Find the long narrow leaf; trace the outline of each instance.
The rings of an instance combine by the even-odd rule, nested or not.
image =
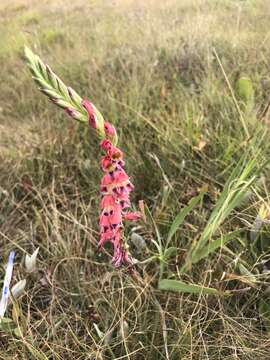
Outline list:
[[[190,265],[198,261],[202,258],[208,255],[208,248],[212,252],[219,247],[219,239],[211,245],[211,240],[222,224],[228,217],[235,208],[241,204],[247,192],[255,181],[259,172],[257,165],[258,163],[258,158],[254,158],[245,164],[243,164],[244,159],[241,159],[233,171],[226,183],[214,209],[211,214],[209,219],[198,241],[193,248],[189,249],[186,257],[186,261],[181,270],[182,272],[189,268]]]
[[[189,202],[187,206],[180,210],[180,211],[176,217],[171,225],[168,235],[167,240],[167,246],[168,246],[172,238],[178,229],[179,227],[183,222],[185,218],[201,200],[204,194],[203,192],[197,196],[192,198]]]
[[[175,280],[163,279],[159,281],[158,288],[161,290],[165,290],[179,292],[185,293],[200,294],[207,294],[220,296],[221,295],[229,295],[229,292],[222,292],[214,288],[211,288],[200,285],[194,284],[189,284],[179,281]]]
[[[193,254],[192,259],[192,263],[194,264],[206,257],[218,249],[237,237],[241,232],[241,230],[238,230],[231,232],[222,236],[219,238],[212,241],[206,246],[204,248]]]

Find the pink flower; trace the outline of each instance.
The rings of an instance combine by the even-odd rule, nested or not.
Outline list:
[[[99,248],[103,246],[107,241],[111,241],[112,237],[114,236],[114,232],[111,230],[106,230],[108,231],[103,231],[100,235],[100,239],[98,245]]]
[[[102,157],[101,162],[101,166],[103,171],[107,172],[108,171],[112,171],[114,169],[113,165],[112,160],[109,156],[105,155],[107,156]]]
[[[123,157],[123,154],[121,150],[116,147],[112,146],[108,149],[107,153],[107,157],[108,155],[112,160],[116,161],[120,161]]]
[[[136,221],[140,219],[141,219],[142,216],[140,212],[129,212],[123,215],[123,216],[125,220]]]
[[[100,207],[103,211],[104,208],[113,207],[115,204],[115,200],[112,195],[104,195],[102,198],[100,205]]]
[[[122,168],[117,170],[113,173],[113,177],[114,183],[121,183],[125,181],[129,180],[129,178],[127,174],[124,170],[124,168],[123,170]]]
[[[112,175],[109,173],[105,173],[107,174],[103,176],[101,182],[101,186],[107,186],[112,184]]]

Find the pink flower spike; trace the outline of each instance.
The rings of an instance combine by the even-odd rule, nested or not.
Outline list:
[[[91,102],[87,100],[83,100],[82,103],[82,105],[86,110],[88,114],[89,125],[93,128],[96,129],[97,126],[94,111],[94,109]]]
[[[125,220],[134,221],[136,221],[142,218],[142,214],[139,212],[129,212],[123,215],[123,216]]]
[[[125,212],[125,209],[130,208],[130,194],[134,188],[128,175],[123,168],[125,164],[123,160],[123,154],[120,149],[113,145],[113,137],[116,133],[114,127],[106,122],[104,127],[106,138],[100,142],[101,149],[105,150],[105,154],[101,160],[101,165],[102,169],[105,173],[101,180],[100,191],[102,196],[100,204],[101,211],[99,220],[100,230],[100,234],[99,247],[102,247],[104,243],[109,242],[113,244],[114,254],[112,259],[112,263],[115,267],[119,267],[122,265],[126,265],[130,268],[134,263],[129,254],[125,240],[123,236],[123,219],[128,220],[135,221],[141,218],[142,214],[139,212]]]

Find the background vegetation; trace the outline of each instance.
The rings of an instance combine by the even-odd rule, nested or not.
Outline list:
[[[25,277],[23,263],[25,255],[40,247],[37,272],[28,279],[24,296],[13,307],[9,306],[8,315],[20,326],[21,332],[0,331],[0,359],[188,359],[270,360],[269,224],[262,225],[258,233],[258,214],[267,220],[269,196],[269,117],[267,109],[270,93],[270,42],[269,24],[270,2],[261,0],[234,0],[102,1],[2,0],[0,6],[0,242],[2,265],[11,248],[17,251],[14,282]],[[121,148],[125,151],[127,168],[136,186],[134,201],[144,199],[153,218],[136,229],[127,228],[127,236],[137,233],[137,241],[130,242],[132,255],[140,261],[132,275],[124,269],[116,270],[110,265],[110,249],[104,253],[97,253],[98,227],[98,184],[101,173],[97,159],[100,155],[90,130],[73,122],[39,93],[23,60],[23,45],[28,45],[48,63],[60,77],[83,97],[91,99],[119,131]],[[160,277],[213,288],[220,292],[231,291],[230,296],[216,296],[200,290],[198,294],[157,290]],[[169,239],[171,250],[161,262],[154,241],[164,250],[171,225],[176,216],[193,198],[204,193]],[[220,246],[195,264],[192,254],[199,240],[206,237],[209,244],[200,250],[208,253],[212,241],[221,239]],[[233,235],[225,245],[224,240],[233,231]],[[1,267],[1,280],[5,274]]]

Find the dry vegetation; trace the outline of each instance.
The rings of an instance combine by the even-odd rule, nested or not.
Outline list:
[[[19,318],[9,306],[8,314],[21,328],[20,334],[0,330],[0,359],[92,359],[249,360],[270,360],[269,237],[269,224],[255,237],[249,232],[260,208],[269,204],[269,146],[268,113],[261,115],[270,97],[270,38],[269,26],[270,2],[257,0],[99,1],[75,0],[71,2],[63,1],[2,0],[0,4],[0,223],[1,260],[5,260],[11,248],[17,251],[14,282],[27,276],[27,290],[15,307]],[[23,61],[23,48],[25,43],[52,66],[55,72],[83,96],[91,99],[108,119],[117,126],[121,145],[126,154],[128,170],[136,186],[134,200],[144,199],[152,215],[152,221],[136,230],[145,240],[147,248],[139,250],[131,244],[132,254],[141,261],[155,257],[146,264],[139,264],[132,275],[124,269],[116,270],[110,265],[110,253],[97,253],[98,182],[101,175],[96,144],[89,130],[73,122],[38,92]],[[227,180],[241,157],[243,168],[256,157],[252,170],[256,178],[240,203],[226,217],[226,202],[221,211],[222,220],[212,238],[241,228],[240,233],[228,243],[182,273],[179,269],[186,260],[189,248],[196,243],[203,230],[214,225],[207,222]],[[207,191],[203,199],[189,214],[172,239],[173,255],[163,265],[159,261],[154,243],[158,229],[163,247],[171,224],[177,214],[202,188]],[[233,290],[233,295],[228,297],[157,290],[161,265],[164,277],[204,285],[224,291]],[[241,76],[249,76],[255,90],[254,99],[246,106],[237,95],[236,82]],[[32,276],[24,274],[23,260],[26,253],[31,253],[39,246],[39,272]],[[1,280],[5,272],[0,268]]]

